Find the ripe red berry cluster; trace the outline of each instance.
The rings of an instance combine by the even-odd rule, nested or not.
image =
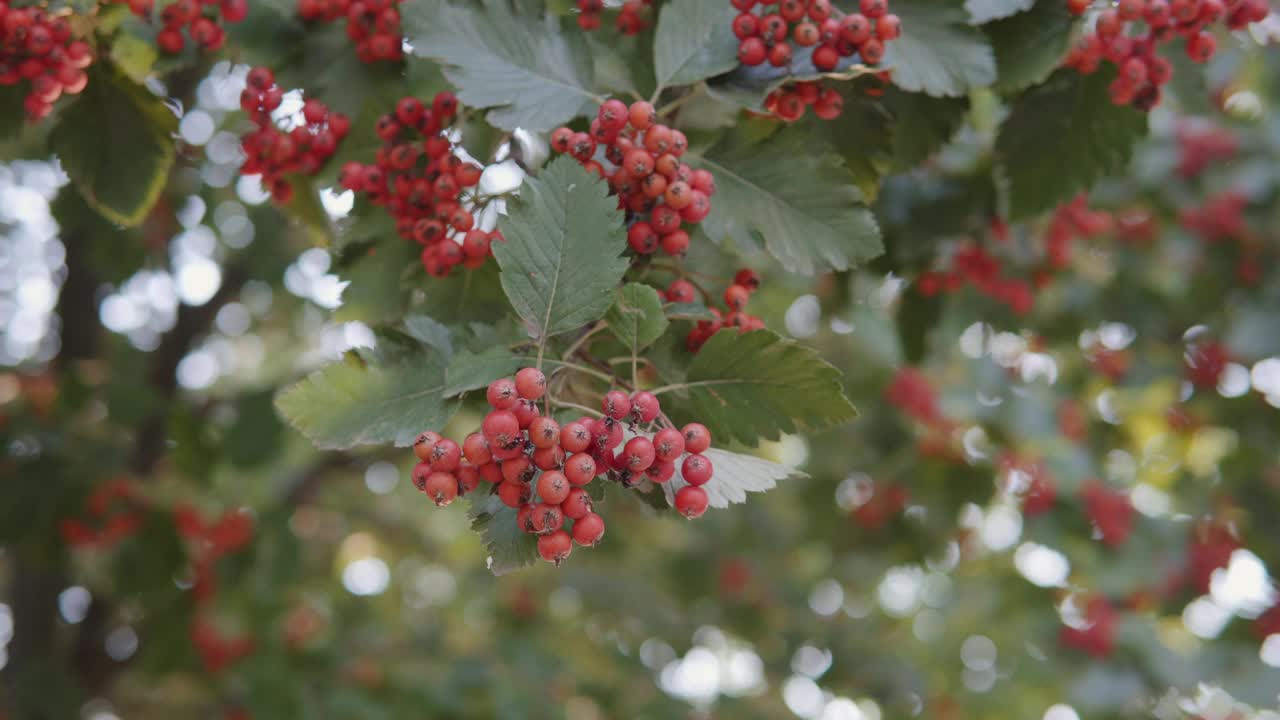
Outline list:
[[[243,136],[240,142],[246,158],[239,172],[244,175],[262,175],[262,185],[267,188],[277,203],[288,203],[292,198],[293,188],[286,176],[295,173],[314,175],[334,153],[338,144],[349,133],[350,121],[344,114],[330,111],[324,103],[314,99],[305,100],[302,110],[304,123],[286,132],[277,127],[271,117],[272,111],[279,107],[283,94],[269,69],[257,66],[248,72],[240,100],[241,107],[248,115],[257,128]]]
[[[186,41],[182,32],[184,26],[193,42],[203,50],[215,50],[221,48],[225,41],[225,31],[221,22],[238,23],[245,19],[248,13],[248,0],[178,0],[165,6],[160,13],[162,28],[157,34],[156,41],[159,48],[166,53],[174,54],[183,51]],[[116,0],[116,2],[127,4],[134,14],[145,19],[151,19],[155,0]]]
[[[1111,231],[1117,225],[1111,213],[1089,209],[1086,195],[1080,194],[1071,201],[1056,209],[1049,223],[1045,241],[1046,260],[1051,267],[1057,269],[1065,268],[1069,263],[1070,257],[1069,252],[1071,244],[1078,238],[1086,239],[1095,238]]]
[[[723,297],[727,310],[723,313],[715,307],[707,307],[713,316],[710,320],[698,321],[686,337],[686,348],[695,353],[716,333],[725,328],[736,328],[740,332],[765,328],[762,318],[745,313],[745,307],[752,293],[759,288],[761,281],[759,275],[753,270],[744,267],[735,274],[734,281],[725,291]],[[677,279],[670,284],[664,294],[666,301],[674,303],[691,303],[697,301],[697,288],[686,279]]]
[[[1201,595],[1209,593],[1213,573],[1220,568],[1225,568],[1229,565],[1232,554],[1243,546],[1232,525],[1226,523],[1205,521],[1194,524],[1187,548],[1186,565],[1181,580],[1189,582],[1194,590]]]
[[[599,543],[606,529],[602,518],[594,512],[586,488],[598,475],[630,488],[644,479],[663,484],[672,478],[682,455],[681,474],[688,484],[675,494],[675,509],[691,519],[704,513],[709,499],[702,486],[712,478],[713,466],[702,453],[711,445],[710,433],[702,424],[692,423],[679,430],[665,426],[650,437],[638,433],[642,425],[650,425],[661,413],[658,399],[652,393],[611,391],[602,398],[603,418],[584,417],[561,426],[552,418],[540,415],[537,402],[546,393],[546,377],[536,368],[523,368],[512,378],[500,378],[489,385],[486,397],[492,410],[483,420],[480,430],[467,436],[462,445],[429,431],[419,435],[413,449],[420,461],[413,471],[414,485],[438,505],[446,505],[486,481],[504,504],[518,511],[516,520],[521,530],[538,535],[538,554],[557,565],[570,555],[573,542],[588,547]],[[624,426],[638,434],[625,441]]]
[[[817,82],[802,81],[774,90],[767,95],[763,105],[778,119],[788,122],[793,122],[803,118],[806,108],[812,107],[815,115],[823,120],[832,120],[839,117],[843,108],[843,97],[834,89],[821,86]]]
[[[1000,457],[998,463],[1003,489],[1021,498],[1023,514],[1028,517],[1043,515],[1051,510],[1057,498],[1057,490],[1056,485],[1044,461],[1021,457],[1011,452],[1005,452]],[[1021,478],[1018,482],[1013,481],[1015,477]]]
[[[27,80],[31,85],[23,102],[28,121],[36,123],[51,112],[53,104],[64,94],[72,95],[81,92],[87,84],[85,69],[94,61],[90,45],[72,38],[71,26],[65,18],[50,16],[40,7],[11,8],[5,0],[0,0],[0,86],[11,86]]]
[[[402,60],[403,54],[403,44],[400,13],[398,7],[399,0],[298,0],[297,10],[300,17],[306,21],[331,22],[346,18],[346,34],[356,45],[358,58],[365,63]]]
[[[629,219],[628,244],[638,255],[650,255],[660,250],[671,256],[683,256],[691,239],[681,223],[698,224],[710,213],[710,199],[716,189],[714,177],[708,170],[696,170],[680,161],[689,144],[681,131],[657,123],[654,107],[646,101],[637,101],[629,107],[618,99],[610,99],[602,105],[588,132],[576,132],[566,127],[557,128],[551,135],[551,148],[557,152],[570,154],[589,170],[606,179]],[[610,170],[595,159],[598,146],[604,148],[603,156]]]
[[[1060,642],[1063,646],[1080,650],[1098,659],[1109,657],[1113,651],[1117,623],[1120,619],[1119,613],[1105,597],[1098,595],[1089,598],[1084,605],[1081,621],[1078,625],[1066,625],[1060,629]]]
[[[179,535],[191,543],[192,558],[191,562],[194,576],[192,591],[196,604],[208,603],[217,592],[217,574],[215,564],[222,556],[241,550],[251,542],[254,534],[254,519],[247,510],[237,509],[225,512],[215,521],[205,522],[196,509],[187,505],[178,505],[173,508],[174,522]]]
[[[1111,546],[1118,546],[1124,544],[1132,530],[1134,519],[1134,509],[1128,494],[1120,490],[1110,489],[1097,480],[1089,480],[1084,483],[1080,491],[1087,516],[1098,530],[1103,542]]]
[[[887,0],[861,0],[859,13],[842,14],[829,0],[731,0],[732,5],[741,13],[733,19],[733,31],[739,39],[738,59],[745,66],[757,66],[767,62],[776,67],[789,67],[793,56],[792,42],[801,47],[813,47],[812,64],[820,73],[835,70],[841,59],[858,54],[865,65],[877,65],[884,58],[885,44],[899,37],[902,31],[899,17],[890,13]]]
[[[967,284],[971,285],[981,293],[1008,306],[1016,313],[1022,315],[1031,311],[1034,301],[1034,295],[1030,284],[1023,280],[1002,278],[1002,261],[975,243],[964,246],[953,255],[951,270],[925,272],[917,279],[920,292],[926,296],[933,296],[941,292],[949,293],[959,291]]]
[[[1248,197],[1241,192],[1229,190],[1207,197],[1200,206],[1183,207],[1179,212],[1179,223],[1206,243],[1212,244],[1234,239],[1245,239],[1252,235],[1244,213],[1249,203]]]
[[[1175,130],[1175,136],[1178,146],[1179,154],[1177,173],[1184,178],[1193,178],[1199,175],[1212,163],[1231,160],[1235,157],[1239,144],[1233,131],[1207,122],[1180,118]]]
[[[938,405],[937,393],[930,380],[924,372],[916,368],[904,367],[898,371],[885,392],[886,400],[905,414],[927,426],[944,429],[951,423],[943,415]]]
[[[341,170],[340,183],[343,187],[365,195],[373,205],[385,207],[395,220],[397,232],[401,237],[424,245],[421,261],[427,273],[434,277],[445,277],[458,265],[473,268],[480,266],[491,253],[491,241],[502,239],[499,233],[476,230],[473,214],[462,204],[464,191],[477,185],[483,168],[463,160],[454,153],[456,136],[448,132],[458,113],[457,99],[451,92],[441,92],[434,97],[429,106],[413,96],[398,100],[394,111],[381,117],[375,131],[384,142],[372,164],[348,163]]]
[[[1187,379],[1196,387],[1211,389],[1216,388],[1231,358],[1226,346],[1216,340],[1196,341],[1188,346],[1184,354],[1184,360]]]
[[[616,28],[621,34],[629,36],[638,34],[650,26],[649,10],[655,0],[625,0],[615,21]],[[601,25],[601,15],[604,8],[604,0],[577,0],[576,5],[579,11],[576,20],[580,28],[586,31],[596,31]]]
[[[1217,42],[1211,27],[1220,23],[1232,30],[1239,30],[1251,23],[1261,21],[1270,13],[1267,0],[1121,0],[1098,13],[1093,32],[1082,39],[1064,63],[1086,74],[1096,72],[1104,60],[1116,66],[1118,74],[1109,89],[1112,102],[1118,105],[1130,105],[1142,111],[1148,111],[1159,104],[1163,87],[1172,77],[1172,65],[1158,53],[1158,47],[1180,36],[1186,39],[1185,50],[1191,60],[1201,63],[1208,61],[1216,52]],[[1067,0],[1069,11],[1082,16],[1093,5],[1092,0]]]
[[[909,495],[907,488],[900,484],[875,483],[872,488],[872,494],[851,510],[849,516],[861,528],[874,532],[883,529],[887,523],[905,509]]]
[[[63,518],[59,524],[59,531],[64,541],[72,547],[105,548],[136,533],[141,527],[148,508],[133,482],[126,478],[115,478],[96,487],[86,499],[87,520],[76,518]]]

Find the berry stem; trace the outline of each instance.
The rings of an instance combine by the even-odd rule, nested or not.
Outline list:
[[[592,367],[559,360],[547,360],[549,365],[561,367],[590,375],[611,384],[617,379],[610,373],[598,370]]]
[[[580,349],[591,336],[605,327],[605,322],[599,321],[576,339],[562,355],[565,358],[570,358]]]
[[[578,410],[595,417],[604,417],[603,413],[599,411],[583,405],[566,401],[551,398],[550,402],[552,406]]]
[[[658,115],[663,117],[667,116],[684,104],[702,95],[705,90],[705,83],[700,82],[687,93],[663,106],[656,111]],[[655,93],[655,97],[649,102],[653,102],[657,97]]]

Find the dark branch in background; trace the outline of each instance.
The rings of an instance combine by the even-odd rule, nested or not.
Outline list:
[[[200,306],[180,306],[174,326],[164,335],[159,346],[149,357],[148,381],[151,389],[167,406],[176,394],[178,387],[176,373],[179,363],[190,351],[195,342],[207,333],[218,310],[236,297],[249,277],[244,268],[236,265],[229,265],[225,269],[221,286],[210,301]],[[139,475],[148,475],[165,453],[166,433],[165,424],[167,419],[165,413],[156,413],[146,418],[139,426],[131,466],[133,472]]]
[[[316,461],[293,476],[285,485],[279,504],[284,507],[294,507],[310,502],[324,481],[332,471],[350,469],[356,465],[355,459],[343,453],[329,453],[322,456]]]

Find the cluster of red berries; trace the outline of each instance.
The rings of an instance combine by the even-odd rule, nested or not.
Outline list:
[[[924,372],[916,368],[904,367],[897,372],[885,392],[886,400],[900,411],[924,425],[941,429],[949,427],[950,421],[943,415],[939,406],[937,393],[931,381]]]
[[[79,94],[88,83],[85,69],[93,62],[93,52],[88,44],[73,39],[70,25],[65,18],[49,16],[43,9],[36,7],[14,8],[8,6],[6,0],[0,0],[0,86],[13,86],[25,80],[30,82],[30,89],[24,100],[24,108],[29,122],[38,122],[51,112],[53,104],[64,94]]]
[[[1198,176],[1213,162],[1232,160],[1238,150],[1238,141],[1234,133],[1229,129],[1220,127],[1206,121],[1180,118],[1175,130],[1175,138],[1178,144],[1179,156],[1177,167],[1178,174],[1186,179]]]
[[[1068,203],[1057,208],[1051,218],[1046,236],[1045,245],[1046,260],[1053,269],[1063,269],[1069,264],[1070,256],[1069,250],[1072,242],[1078,238],[1091,239],[1110,232],[1117,223],[1110,213],[1089,209],[1086,195],[1081,194]]]
[[[1210,590],[1212,576],[1215,571],[1228,566],[1233,553],[1242,547],[1240,540],[1232,527],[1225,522],[1198,522],[1193,526],[1191,538],[1187,546],[1187,557],[1181,580],[1189,583],[1194,591],[1200,594],[1207,594]]]
[[[212,522],[205,522],[196,509],[186,505],[178,505],[173,508],[174,522],[179,535],[191,543],[193,559],[192,564],[194,572],[193,596],[198,604],[206,602],[216,594],[216,575],[214,564],[225,555],[241,550],[251,542],[254,534],[254,519],[247,510],[239,509],[226,512]]]
[[[1118,610],[1102,595],[1090,596],[1084,605],[1081,622],[1076,625],[1067,625],[1060,629],[1059,640],[1064,647],[1080,650],[1095,658],[1102,659],[1110,656],[1113,652],[1115,636],[1120,615]]]
[[[1181,225],[1208,243],[1215,243],[1250,236],[1250,231],[1244,214],[1249,202],[1248,197],[1239,192],[1230,190],[1207,197],[1200,207],[1184,207],[1179,212],[1179,220]]]
[[[270,115],[280,104],[284,92],[275,84],[272,72],[265,67],[256,67],[249,71],[240,99],[240,106],[248,115],[257,128],[242,137],[241,143],[246,159],[240,170],[242,175],[262,175],[262,185],[267,188],[277,203],[288,203],[293,197],[293,188],[286,176],[295,173],[314,175],[334,153],[338,144],[349,133],[350,121],[344,114],[330,111],[320,100],[306,99],[302,109],[304,123],[287,132],[277,128]]]
[[[297,10],[300,17],[307,21],[332,22],[342,18],[347,19],[346,32],[351,40],[356,43],[358,59],[366,63],[401,60],[403,56],[401,17],[398,7],[399,0],[298,0]]]
[[[1163,87],[1172,77],[1172,64],[1158,53],[1158,47],[1180,36],[1186,39],[1185,51],[1192,61],[1202,63],[1207,61],[1216,53],[1217,41],[1211,27],[1220,22],[1232,30],[1239,30],[1251,23],[1261,21],[1269,14],[1267,0],[1120,0],[1117,4],[1098,13],[1092,34],[1087,35],[1070,53],[1064,64],[1086,74],[1096,72],[1104,59],[1117,67],[1118,74],[1109,89],[1112,102],[1118,105],[1130,105],[1142,111],[1148,111],[1159,104]],[[1066,0],[1072,14],[1082,15],[1092,7],[1092,0]]]
[[[650,102],[638,101],[629,106],[619,100],[611,99],[602,104],[588,132],[577,132],[562,126],[552,133],[550,143],[553,151],[570,154],[589,170],[606,179],[621,208],[626,210],[629,218],[628,244],[638,255],[650,255],[660,250],[671,256],[683,256],[691,240],[681,223],[698,224],[708,215],[716,188],[714,176],[704,168],[696,170],[680,161],[688,146],[688,140],[682,132],[656,122],[656,113]],[[612,167],[608,171],[596,158],[597,147],[604,147],[603,158]]]
[[[1212,389],[1217,387],[1222,374],[1230,360],[1230,356],[1226,348],[1221,342],[1214,340],[1192,342],[1187,348],[1184,354],[1187,378],[1195,387]]]
[[[86,500],[87,521],[77,518],[63,518],[59,524],[59,531],[64,541],[70,546],[77,547],[105,548],[133,535],[140,529],[148,508],[133,482],[126,478],[115,478],[95,487]]]
[[[434,277],[446,277],[458,264],[470,269],[478,267],[491,255],[491,241],[503,239],[499,233],[476,229],[473,214],[462,203],[464,190],[478,185],[483,168],[463,160],[455,153],[456,145],[448,130],[457,116],[458,102],[452,93],[440,92],[428,106],[415,97],[405,97],[398,101],[394,111],[381,117],[375,131],[384,142],[371,165],[351,161],[342,167],[339,182],[343,187],[364,194],[375,206],[385,206],[395,220],[397,232],[401,237],[424,245],[421,261],[427,273]]]
[[[1033,517],[1045,514],[1051,510],[1057,498],[1057,490],[1056,485],[1045,463],[1041,460],[1023,457],[1011,452],[1001,454],[997,464],[1004,490],[1015,495],[1021,499],[1023,515]],[[1021,479],[1015,483],[1014,477]]]
[[[761,318],[746,313],[745,309],[751,295],[760,287],[761,279],[754,270],[744,268],[735,273],[734,282],[726,288],[723,297],[726,309],[723,313],[718,308],[707,306],[713,317],[709,320],[698,321],[686,336],[686,348],[695,354],[716,333],[725,328],[735,328],[740,332],[762,329],[766,326]],[[697,301],[697,288],[686,279],[677,279],[671,283],[663,294],[667,302],[678,303],[691,303]]]
[[[1080,495],[1083,501],[1086,514],[1097,529],[1104,543],[1114,547],[1124,544],[1133,529],[1134,517],[1134,509],[1128,494],[1120,490],[1111,489],[1097,480],[1088,480],[1081,486]]]
[[[918,280],[919,291],[926,296],[933,296],[941,292],[957,292],[968,283],[981,293],[1006,305],[1020,316],[1031,311],[1034,301],[1034,294],[1031,286],[1026,280],[1003,278],[1001,260],[976,244],[966,244],[952,256],[952,269],[943,271],[932,271],[921,274]]]
[[[629,36],[635,35],[650,27],[650,9],[655,0],[625,0],[615,21],[616,28],[621,34]],[[586,31],[596,31],[601,25],[601,15],[604,8],[604,0],[577,0],[576,6],[579,11],[576,20],[580,28]]]
[[[872,487],[871,495],[851,510],[849,514],[852,520],[861,528],[873,532],[883,529],[890,520],[903,512],[909,499],[909,493],[906,487],[897,483],[875,483]]]
[[[815,115],[823,120],[833,120],[839,117],[843,109],[843,97],[834,89],[821,86],[816,82],[802,81],[772,91],[765,97],[764,106],[775,117],[786,122],[793,122],[802,118],[807,107],[812,107]]]
[[[222,47],[225,41],[225,31],[220,21],[235,23],[243,21],[248,15],[248,0],[178,0],[164,6],[160,13],[160,19],[163,27],[157,34],[156,41],[159,48],[166,53],[174,54],[182,51],[186,42],[182,32],[185,26],[192,41],[203,50],[216,50]],[[154,0],[115,0],[127,4],[134,14],[145,19],[151,19],[154,7]]]
[[[842,14],[829,0],[731,0],[731,4],[740,12],[732,22],[733,31],[739,40],[738,59],[745,66],[757,66],[766,62],[775,67],[789,67],[793,56],[792,42],[801,47],[813,49],[811,61],[816,70],[824,72],[835,70],[841,59],[858,54],[865,65],[877,65],[884,57],[886,43],[898,38],[902,32],[899,17],[890,13],[887,0],[861,0],[859,13]]]
[[[593,512],[592,499],[585,488],[599,475],[629,488],[646,479],[661,484],[671,479],[682,456],[681,475],[688,484],[675,494],[675,508],[689,519],[705,513],[709,498],[703,487],[713,476],[712,462],[702,454],[711,444],[710,432],[702,424],[690,423],[681,429],[665,426],[650,437],[636,433],[624,442],[624,426],[635,433],[661,416],[659,400],[644,390],[631,395],[614,389],[602,398],[603,418],[584,417],[561,426],[552,418],[539,414],[537,402],[546,393],[546,377],[536,368],[523,368],[512,378],[500,378],[489,385],[486,396],[492,409],[483,420],[480,430],[467,436],[462,445],[427,430],[416,439],[413,450],[420,461],[413,471],[414,485],[438,505],[446,505],[486,481],[504,504],[516,510],[520,529],[538,535],[537,549],[542,558],[558,564],[570,555],[573,542],[588,547],[599,543],[606,529],[602,518]]]
[[[244,634],[233,637],[226,637],[212,621],[202,616],[197,616],[192,622],[190,629],[190,638],[207,672],[214,674],[218,674],[243,659],[254,653],[256,644],[251,636]]]

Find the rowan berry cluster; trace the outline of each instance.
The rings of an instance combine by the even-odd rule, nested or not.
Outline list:
[[[77,547],[103,548],[114,544],[136,533],[142,525],[147,508],[134,483],[126,478],[116,478],[95,487],[86,500],[87,519],[65,518],[59,522],[59,531],[64,541],[70,546]]]
[[[1158,53],[1159,47],[1180,36],[1185,38],[1186,55],[1195,62],[1205,63],[1216,53],[1217,41],[1211,29],[1219,23],[1232,30],[1239,30],[1251,23],[1261,21],[1270,13],[1267,0],[1121,0],[1113,6],[1098,12],[1092,33],[1085,36],[1066,59],[1065,64],[1087,74],[1096,72],[1104,60],[1116,66],[1118,74],[1109,89],[1112,102],[1118,105],[1129,105],[1146,112],[1159,104],[1163,87],[1172,77],[1172,65]],[[1083,15],[1092,7],[1092,0],[1067,0],[1068,9],[1075,15]]]
[[[1225,346],[1217,340],[1196,341],[1189,345],[1184,354],[1185,369],[1187,378],[1196,388],[1215,389],[1231,358]]]
[[[767,62],[774,67],[789,67],[793,57],[792,43],[803,48],[813,48],[811,62],[818,72],[829,72],[835,70],[843,58],[859,55],[865,65],[877,65],[884,58],[885,44],[899,37],[902,31],[899,17],[890,13],[887,0],[861,0],[859,13],[842,14],[829,0],[731,0],[731,4],[741,13],[733,19],[733,31],[739,40],[738,59],[745,66],[757,66]]]
[[[1184,178],[1193,178],[1203,172],[1211,163],[1232,160],[1240,147],[1235,134],[1229,129],[1198,120],[1180,119],[1175,130],[1179,153],[1177,173]]]
[[[689,519],[705,513],[709,498],[703,487],[713,476],[712,462],[702,453],[710,447],[711,435],[705,426],[694,422],[679,429],[665,424],[650,437],[640,433],[662,415],[658,399],[649,392],[609,391],[602,400],[603,417],[584,417],[563,426],[539,412],[537,401],[546,394],[546,377],[536,368],[523,368],[512,378],[500,378],[489,385],[485,396],[492,409],[483,420],[480,430],[467,436],[461,445],[432,431],[421,433],[413,447],[420,462],[413,470],[414,485],[438,505],[446,505],[487,481],[503,504],[517,510],[516,521],[521,530],[537,535],[539,556],[558,564],[570,555],[573,544],[591,547],[603,539],[605,521],[594,512],[587,486],[599,476],[630,489],[645,479],[661,485],[675,475],[677,460],[686,485],[675,494],[675,508]]]
[[[690,236],[681,223],[698,224],[708,215],[716,188],[714,176],[705,169],[694,169],[680,161],[689,144],[682,132],[656,122],[656,113],[650,102],[638,101],[629,106],[614,98],[602,104],[588,132],[576,132],[566,127],[557,128],[551,135],[551,148],[557,152],[570,154],[589,170],[606,179],[621,208],[628,212],[628,244],[637,255],[651,255],[660,249],[670,256],[682,256],[689,247]],[[596,159],[597,148],[603,148],[602,156],[609,169]]]
[[[869,486],[870,494],[859,498],[857,504],[849,512],[850,517],[859,527],[872,532],[882,530],[889,521],[901,513],[906,507],[909,497],[907,487],[896,483],[873,483]]]
[[[156,35],[157,46],[166,53],[175,54],[182,51],[186,43],[182,30],[185,26],[190,39],[201,49],[210,51],[220,49],[225,42],[225,31],[221,22],[238,23],[248,16],[248,0],[177,0],[161,8],[160,19],[163,26]],[[154,8],[154,0],[116,0],[116,2],[127,4],[132,12],[139,17],[149,20],[152,16]]]
[[[1086,600],[1080,621],[1060,628],[1059,640],[1063,646],[1080,650],[1098,659],[1109,657],[1113,653],[1116,627],[1120,618],[1119,613],[1105,597],[1096,594]]]
[[[997,464],[1002,490],[1021,499],[1023,514],[1028,517],[1043,515],[1051,510],[1057,498],[1057,486],[1044,461],[1023,457],[1011,452],[1001,454]]]
[[[1086,195],[1082,194],[1055,210],[1049,224],[1045,242],[1046,259],[1051,267],[1058,269],[1066,267],[1069,263],[1070,257],[1069,252],[1072,242],[1078,238],[1089,239],[1108,233],[1116,226],[1115,220],[1110,213],[1089,209]]]
[[[833,120],[839,117],[843,109],[843,98],[838,91],[811,81],[802,81],[774,90],[767,95],[764,102],[765,108],[781,121],[792,122],[802,119],[807,108],[812,106],[815,116],[825,120]]]
[[[968,284],[987,296],[1007,305],[1016,313],[1022,315],[1031,311],[1034,301],[1034,295],[1030,284],[1023,280],[1002,277],[1002,264],[1001,260],[976,244],[969,244],[958,250],[952,257],[952,266],[949,270],[925,272],[918,278],[919,291],[926,296],[933,296],[941,292],[956,292]]]
[[[651,10],[654,0],[625,0],[615,21],[615,26],[619,33],[629,36],[638,34],[649,27]],[[596,31],[601,25],[601,15],[604,9],[604,0],[577,0],[576,6],[579,11],[576,20],[580,28],[586,31]]]
[[[1081,486],[1080,493],[1088,517],[1097,529],[1103,542],[1113,547],[1124,544],[1133,529],[1134,509],[1128,494],[1122,491],[1109,488],[1097,480],[1088,480]]]
[[[433,277],[446,277],[458,264],[470,269],[479,267],[491,253],[491,241],[503,239],[498,232],[486,232],[475,228],[475,217],[465,204],[464,192],[479,183],[483,168],[463,160],[456,153],[455,136],[449,132],[458,112],[457,99],[451,92],[440,92],[427,105],[415,97],[405,97],[398,101],[394,110],[379,119],[375,131],[384,142],[371,165],[351,161],[342,167],[339,183],[344,187],[365,195],[372,204],[385,207],[395,220],[397,233],[406,240],[413,240],[423,246],[421,261],[426,272]]]
[[[286,132],[277,127],[272,118],[272,113],[281,103],[283,91],[275,82],[272,72],[264,67],[256,67],[249,71],[240,99],[241,107],[257,127],[240,139],[246,158],[239,172],[244,175],[261,175],[263,186],[268,189],[275,201],[282,204],[290,201],[294,190],[286,176],[296,173],[314,175],[334,153],[338,144],[349,133],[350,121],[344,114],[330,111],[320,100],[306,99],[302,109],[304,123]]]
[[[0,0],[0,86],[11,86],[27,80],[31,84],[24,101],[25,114],[30,122],[38,122],[50,113],[54,104],[63,94],[74,95],[82,91],[88,82],[85,70],[93,61],[93,52],[86,42],[73,39],[70,25],[65,18],[50,16],[40,7],[12,8],[4,0]]]
[[[759,275],[753,270],[744,267],[735,274],[734,281],[725,291],[723,297],[726,308],[724,313],[708,304],[708,309],[713,317],[709,320],[698,321],[686,337],[686,348],[695,353],[716,333],[725,328],[735,328],[740,332],[765,328],[763,319],[745,313],[746,305],[752,293],[759,288],[761,281]],[[668,303],[691,303],[697,301],[697,288],[688,280],[681,278],[672,282],[663,294]]]
[[[402,0],[298,0],[297,11],[302,20],[328,23],[345,18],[347,22],[346,34],[356,45],[358,58],[365,63],[381,61],[400,61],[403,57],[403,40],[398,3]]]
[[[942,413],[938,404],[937,392],[927,375],[917,368],[905,367],[898,371],[886,390],[886,400],[905,414],[927,426],[944,429],[949,423]]]
[[[1189,583],[1194,591],[1200,594],[1210,593],[1211,580],[1215,571],[1228,566],[1233,553],[1243,546],[1232,525],[1220,522],[1199,522],[1193,526],[1190,539],[1188,543],[1186,565],[1179,580]]]

